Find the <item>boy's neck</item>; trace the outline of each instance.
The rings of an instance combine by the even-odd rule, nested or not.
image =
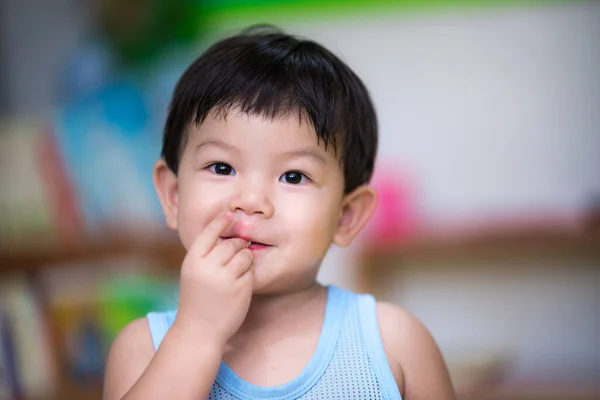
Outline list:
[[[310,286],[289,293],[270,295],[257,295],[253,296],[246,318],[238,331],[241,335],[248,334],[258,329],[262,330],[276,324],[283,324],[288,325],[284,321],[291,319],[297,321],[302,318],[303,310],[313,310],[321,306],[326,301],[327,295],[327,289],[314,281]]]

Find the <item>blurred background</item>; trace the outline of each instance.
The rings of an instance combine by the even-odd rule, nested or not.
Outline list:
[[[600,399],[600,2],[595,1],[425,0],[331,1],[287,0],[0,0],[0,399],[100,399],[106,353],[119,328],[149,311],[175,307],[179,269],[184,253],[176,237],[165,229],[151,180],[151,168],[160,152],[162,126],[173,86],[187,65],[215,40],[252,24],[267,22],[322,43],[352,66],[370,89],[380,117],[379,163],[372,183],[380,192],[380,204],[373,219],[351,249],[333,248],[324,263],[319,281],[374,294],[381,299],[398,303],[419,317],[432,332],[447,359],[460,399]]]

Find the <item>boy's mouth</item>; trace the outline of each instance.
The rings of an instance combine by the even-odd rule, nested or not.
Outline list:
[[[219,237],[224,240],[228,239],[237,238],[243,239],[247,241],[248,243],[248,247],[251,249],[257,249],[264,248],[272,246],[271,245],[261,242],[254,240],[252,240],[252,238],[241,237],[237,236],[228,237],[223,236]]]

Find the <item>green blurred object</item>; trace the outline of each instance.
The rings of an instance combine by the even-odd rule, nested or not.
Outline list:
[[[204,2],[196,0],[102,0],[100,4],[101,25],[103,33],[123,63],[137,65],[152,62],[173,47],[180,47],[196,43],[200,40],[204,32]]]
[[[98,319],[109,342],[112,342],[120,330],[130,322],[138,318],[144,317],[149,312],[176,308],[177,294],[177,281],[166,280],[149,275],[141,275],[139,276],[126,276],[113,279],[99,287]]]
[[[386,16],[395,13],[399,14],[447,11],[478,9],[489,7],[525,7],[537,5],[566,4],[576,1],[581,3],[585,0],[204,0],[206,13],[204,21],[209,22],[213,27],[220,28],[225,26],[229,28],[247,24],[268,23],[279,25],[287,22],[300,20],[311,21],[324,18],[328,21],[337,20],[346,21],[350,17],[367,18],[371,17]]]
[[[126,65],[139,66],[153,61],[172,48],[200,43],[212,31],[241,24],[248,25],[269,23],[278,25],[291,20],[305,19],[311,21],[323,17],[345,20],[350,16],[388,15],[392,13],[422,12],[429,10],[445,10],[468,9],[487,7],[521,7],[532,5],[564,4],[574,1],[584,2],[582,0],[100,0],[100,9],[102,32],[121,60]]]

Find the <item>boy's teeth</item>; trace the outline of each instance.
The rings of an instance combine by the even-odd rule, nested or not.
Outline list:
[[[248,241],[248,246],[249,246],[253,243],[251,241]]]

